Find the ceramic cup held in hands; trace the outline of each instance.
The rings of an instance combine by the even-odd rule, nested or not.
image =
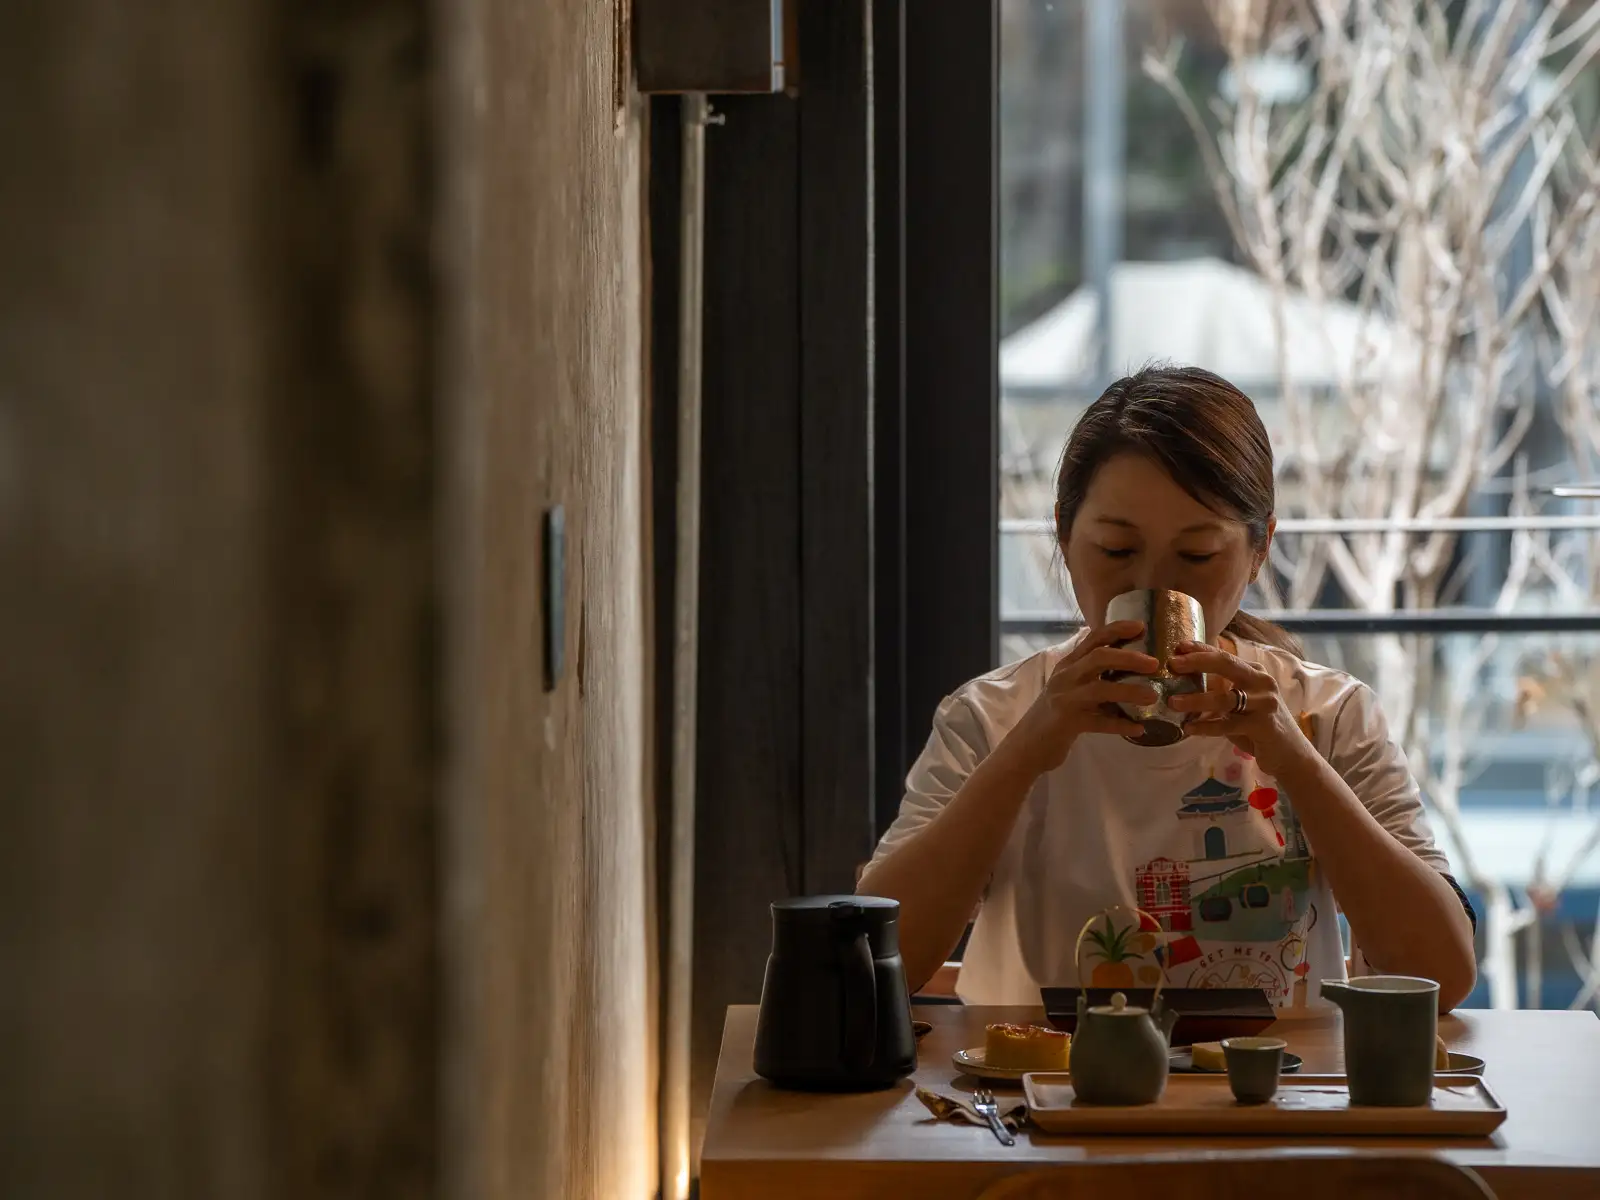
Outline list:
[[[1343,981],[1322,981],[1321,994],[1343,1011],[1345,1063],[1351,1102],[1360,1105],[1398,1107],[1430,1104],[1433,1092],[1439,986],[1434,980],[1402,976],[1365,976]]]
[[[1265,1037],[1239,1037],[1222,1040],[1230,1087],[1236,1099],[1242,1104],[1263,1104],[1271,1100],[1278,1090],[1286,1043],[1281,1039]]]
[[[1182,740],[1188,714],[1174,712],[1166,702],[1171,695],[1203,691],[1206,685],[1204,675],[1175,675],[1168,666],[1179,645],[1186,642],[1203,643],[1206,639],[1205,617],[1199,601],[1181,592],[1159,589],[1146,589],[1120,594],[1107,603],[1105,622],[1139,621],[1145,626],[1142,635],[1122,645],[1155,658],[1161,667],[1153,677],[1116,673],[1109,678],[1149,684],[1158,695],[1150,704],[1120,704],[1123,714],[1144,726],[1143,735],[1126,739],[1140,746],[1166,746]]]

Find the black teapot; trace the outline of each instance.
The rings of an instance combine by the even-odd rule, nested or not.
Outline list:
[[[916,1049],[906,979],[898,945],[898,901],[867,896],[818,896],[787,899],[772,904],[773,941],[765,972],[754,1050],[754,1071],[779,1087],[821,1091],[857,1091],[886,1088],[916,1069]]]

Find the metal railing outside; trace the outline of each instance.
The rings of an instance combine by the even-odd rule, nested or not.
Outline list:
[[[1410,634],[1414,635],[1570,633],[1600,632],[1600,609],[1562,612],[1502,611],[1487,609],[1448,608],[1425,611],[1397,611],[1388,613],[1331,609],[1290,612],[1256,611],[1291,633],[1314,635],[1357,635]],[[1080,627],[1081,619],[1064,611],[1003,614],[999,623],[1002,634],[1053,634],[1070,632]]]
[[[1600,514],[1584,515],[1531,514],[1526,516],[1437,518],[1280,518],[1277,524],[1277,534],[1375,534],[1390,533],[1561,531],[1600,530]],[[1026,518],[1005,518],[998,523],[1001,535],[1054,535],[1054,525],[1051,521]]]
[[[1600,608],[1578,611],[1501,610],[1478,608],[1442,608],[1437,610],[1377,612],[1353,609],[1320,609],[1284,612],[1261,610],[1261,614],[1293,633],[1313,635],[1452,634],[1548,634],[1600,632]],[[1400,532],[1423,534],[1440,532],[1467,533],[1567,531],[1600,531],[1600,514],[1570,515],[1534,514],[1520,516],[1392,519],[1342,518],[1282,518],[1277,525],[1278,535],[1355,535]],[[1082,624],[1076,614],[1063,610],[1001,613],[1001,634],[1052,634],[1070,632]],[[1001,536],[1055,536],[1051,521],[1009,518],[999,521]]]

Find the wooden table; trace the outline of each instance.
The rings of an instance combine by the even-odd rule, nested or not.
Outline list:
[[[779,1091],[755,1076],[751,1066],[756,1014],[754,1006],[734,1006],[728,1012],[700,1163],[702,1200],[909,1196],[922,1200],[970,1200],[997,1178],[1013,1171],[1110,1155],[1283,1146],[1285,1142],[1252,1138],[1106,1137],[1074,1140],[1024,1132],[1013,1148],[1002,1147],[985,1128],[931,1120],[907,1081],[889,1091],[850,1095],[821,1095]],[[1478,1055],[1487,1062],[1486,1078],[1508,1109],[1508,1118],[1491,1139],[1326,1139],[1308,1144],[1331,1147],[1432,1152],[1478,1171],[1500,1198],[1600,1196],[1600,1021],[1589,1011],[1468,1011],[1441,1020],[1440,1032],[1451,1048]],[[984,1026],[992,1021],[1043,1021],[1042,1009],[941,1006],[920,1007],[915,1015],[934,1027],[921,1041],[916,1083],[948,1093],[971,1088],[949,1062],[955,1050],[982,1045]],[[1272,1029],[1303,1057],[1308,1073],[1342,1073],[1342,1037],[1337,1015],[1324,1019],[1281,1022]]]

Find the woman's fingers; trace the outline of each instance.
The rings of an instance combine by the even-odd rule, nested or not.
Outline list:
[[[1078,694],[1091,703],[1100,704],[1125,704],[1144,705],[1155,703],[1160,698],[1155,689],[1147,684],[1130,681],[1125,682],[1101,680],[1084,686]]]
[[[1105,734],[1126,737],[1140,737],[1146,732],[1140,723],[1102,711],[1095,711],[1088,715],[1082,723],[1083,732]]]
[[[1078,663],[1101,648],[1111,647],[1139,636],[1144,630],[1143,622],[1136,621],[1121,621],[1112,623],[1090,631],[1061,662],[1057,669]]]
[[[1216,737],[1244,737],[1248,732],[1243,726],[1240,718],[1223,716],[1197,716],[1184,724],[1185,736]]]
[[[1219,675],[1232,680],[1239,680],[1250,665],[1219,648],[1204,644],[1182,643],[1177,648],[1169,663],[1173,672],[1179,674],[1196,674],[1203,673]]]
[[[1137,651],[1106,646],[1098,648],[1083,659],[1077,664],[1079,677],[1102,675],[1107,672],[1126,672],[1134,674],[1150,674],[1160,670],[1160,664],[1155,658]]]
[[[1244,690],[1251,691],[1264,679],[1271,679],[1253,665],[1214,647],[1185,643],[1170,661],[1170,669],[1178,675],[1206,674],[1220,676]]]
[[[1191,693],[1180,693],[1168,697],[1167,703],[1173,711],[1201,715],[1222,715],[1235,713],[1238,702],[1238,689],[1226,688],[1221,690]]]

